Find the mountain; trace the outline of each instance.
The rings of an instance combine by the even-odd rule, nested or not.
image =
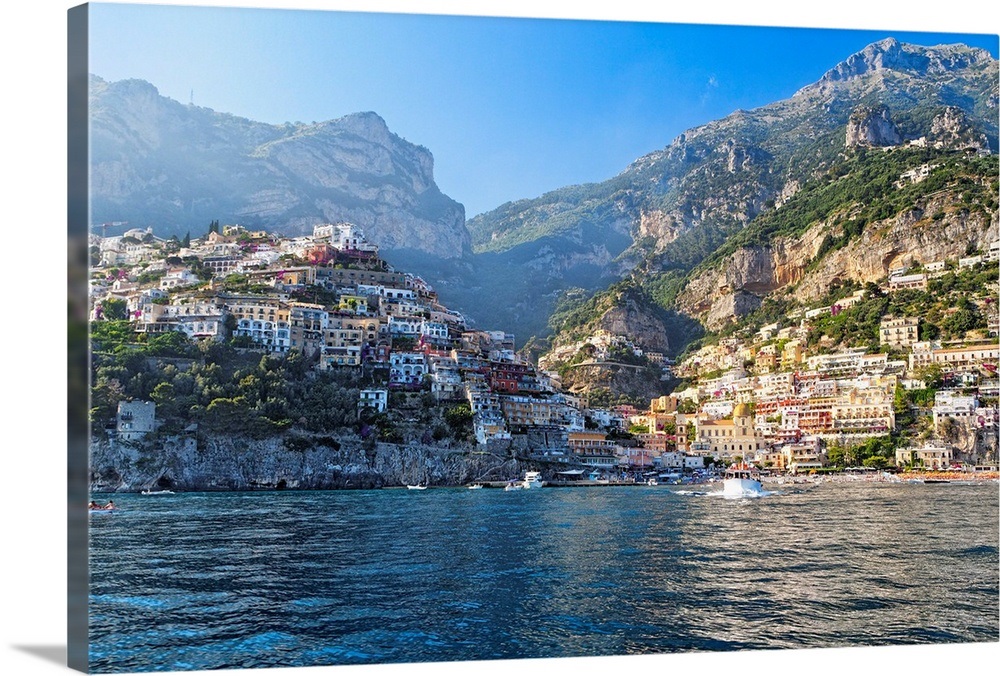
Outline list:
[[[710,323],[712,330],[759,307],[767,294],[786,286],[783,275],[801,279],[772,247],[768,263],[764,252],[770,237],[786,237],[779,245],[808,256],[850,251],[859,227],[900,215],[909,206],[883,194],[881,212],[865,211],[865,225],[836,223],[848,207],[819,189],[835,170],[864,183],[864,158],[878,158],[878,148],[900,146],[921,138],[928,150],[998,152],[998,63],[987,51],[961,45],[917,46],[886,38],[852,55],[788,98],[751,110],[741,110],[680,134],[668,147],[646,154],[606,181],[567,187],[500,206],[465,223],[463,207],[440,193],[433,181],[431,152],[396,137],[375,113],[360,113],[318,124],[267,125],[171,101],[146,82],[91,80],[94,221],[127,221],[134,226],[157,225],[157,232],[200,234],[210,221],[219,219],[296,234],[321,221],[349,220],[362,226],[390,263],[422,275],[447,303],[480,327],[509,330],[537,351],[571,342],[584,327],[629,325],[573,309],[613,310],[604,290],[625,279],[635,288],[626,296],[631,308],[624,316],[644,316],[639,324],[664,327],[665,343],[640,346],[676,355]],[[723,255],[753,259],[763,278],[740,288],[725,284],[695,296],[719,279]],[[919,203],[920,213],[961,214],[961,190],[947,206]],[[879,173],[880,186],[899,177],[888,164]],[[749,279],[753,276],[733,269],[733,280]],[[808,231],[810,225],[823,221],[826,229]]]
[[[95,223],[125,221],[134,226],[154,225],[158,235],[202,235],[213,219],[292,235],[310,232],[315,223],[346,221],[362,226],[367,237],[388,251],[407,248],[447,260],[470,253],[463,206],[440,192],[433,179],[433,157],[428,149],[410,143],[390,132],[382,118],[368,111],[321,123],[269,125],[177,102],[161,95],[153,85],[136,79],[110,83],[92,74],[90,81],[92,219]]]
[[[638,158],[619,175],[600,183],[566,187],[535,198],[512,202],[468,221],[474,250],[481,255],[546,271],[530,289],[494,289],[491,297],[504,319],[519,330],[541,335],[548,329],[537,319],[555,309],[561,287],[580,286],[593,292],[632,274],[643,278],[647,286],[670,287],[671,298],[686,273],[760,216],[789,201],[804,184],[827,171],[848,149],[899,144],[923,137],[928,144],[997,151],[998,62],[986,51],[961,45],[917,46],[886,38],[854,54],[787,99],[752,110],[738,110],[724,118],[682,133],[667,147]],[[520,306],[536,310],[529,324],[524,317],[503,309]]]

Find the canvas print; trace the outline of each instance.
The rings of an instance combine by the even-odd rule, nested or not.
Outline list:
[[[86,401],[81,447],[71,447],[71,545],[81,553],[71,571],[70,666],[97,674],[998,642],[998,265],[998,35],[95,3],[70,10],[70,275],[83,294],[75,306],[81,369],[70,373],[71,400]]]

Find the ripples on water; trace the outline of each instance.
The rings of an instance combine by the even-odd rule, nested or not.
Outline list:
[[[677,493],[665,487],[613,487],[516,491],[454,489],[114,496],[120,512],[91,516],[91,669],[96,672],[178,670],[601,655],[778,648],[995,641],[998,635],[998,493],[996,485],[825,485],[789,488],[760,500],[731,500]]]

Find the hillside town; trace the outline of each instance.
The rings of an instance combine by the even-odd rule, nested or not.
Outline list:
[[[356,405],[384,413],[390,406],[390,393],[428,393],[436,404],[467,404],[476,444],[493,450],[507,448],[519,437],[537,459],[588,469],[594,477],[624,472],[689,472],[740,459],[771,470],[798,473],[822,470],[830,465],[935,469],[996,467],[998,329],[995,303],[977,298],[989,319],[987,328],[955,341],[921,340],[921,316],[884,316],[880,323],[880,349],[809,344],[810,332],[820,320],[846,311],[870,294],[922,289],[936,276],[998,267],[1000,244],[956,261],[938,261],[892,270],[879,289],[859,288],[828,305],[796,310],[746,336],[735,335],[704,346],[674,364],[661,353],[644,352],[626,337],[601,332],[534,364],[516,352],[513,334],[471,327],[461,313],[443,306],[433,288],[418,276],[392,269],[356,224],[317,224],[310,236],[286,237],[215,222],[201,239],[157,238],[150,229],[132,229],[119,236],[91,235],[91,321],[126,320],[139,337],[178,332],[192,341],[227,342],[246,350],[281,356],[298,350],[316,371],[369,370],[378,384],[361,390]],[[633,405],[590,407],[586,393],[565,393],[551,364],[585,346],[591,362],[614,362],[626,355],[660,369],[662,380],[682,384],[670,394],[652,400],[644,411]],[[156,427],[155,403],[123,400],[118,406],[117,431],[122,439],[139,438]],[[895,439],[903,416],[920,434],[873,453],[872,440]],[[995,274],[988,296],[997,296]]]

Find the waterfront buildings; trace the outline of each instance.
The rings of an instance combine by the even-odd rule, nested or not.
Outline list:
[[[885,315],[878,326],[876,353],[870,340],[862,346],[818,343],[809,335],[812,323],[832,320],[869,298],[869,288],[845,293],[829,305],[796,308],[745,336],[729,336],[703,346],[678,363],[636,344],[631,338],[603,330],[551,351],[536,365],[517,353],[514,337],[508,332],[470,327],[463,315],[441,304],[433,287],[418,276],[393,270],[352,224],[323,224],[309,236],[283,239],[230,226],[172,254],[169,266],[163,242],[144,232],[140,245],[94,240],[105,264],[90,281],[94,321],[108,320],[103,311],[125,304],[125,316],[139,335],[178,332],[197,342],[230,340],[241,349],[281,355],[298,350],[317,371],[363,371],[373,379],[362,391],[358,406],[387,411],[390,393],[425,393],[436,402],[470,407],[473,434],[480,445],[510,444],[515,437],[536,439],[552,457],[569,458],[596,467],[618,466],[692,468],[742,457],[783,470],[806,471],[826,464],[825,446],[859,444],[895,432],[898,413],[927,417],[937,435],[949,420],[968,429],[997,428],[996,369],[1000,348],[990,337],[949,343],[920,341],[921,317]],[[546,369],[583,351],[591,364],[612,363],[623,355],[666,376],[689,379],[683,388],[651,400],[646,411],[626,407],[592,408],[560,391],[560,375]],[[919,274],[894,268],[883,288],[892,293],[925,288],[928,280],[952,270],[978,270],[1000,250],[994,245],[986,253],[956,262],[930,261]],[[928,387],[923,370],[937,365],[951,380],[925,409],[901,409],[897,391],[919,393]],[[142,413],[133,412],[118,434],[141,435],[147,431]],[[955,458],[912,455],[927,466]],[[130,259],[138,267],[132,272],[108,267]]]

